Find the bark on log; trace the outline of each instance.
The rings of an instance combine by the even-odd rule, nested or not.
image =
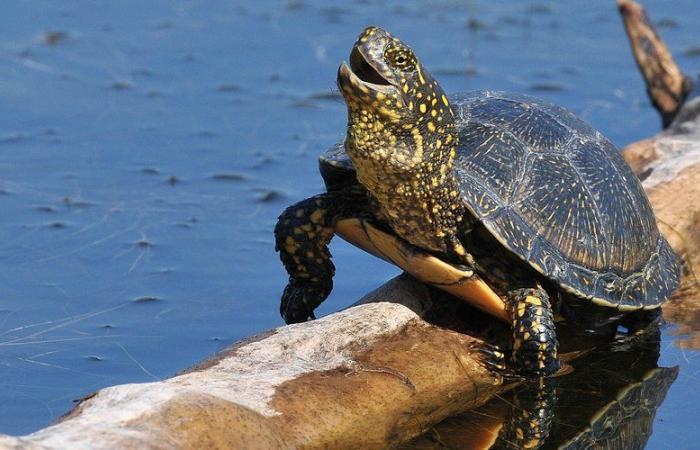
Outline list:
[[[161,382],[117,386],[103,389],[85,399],[57,424],[23,437],[0,436],[0,449],[127,448],[149,449],[174,448],[384,448],[412,438],[449,415],[481,404],[506,387],[480,364],[477,351],[481,342],[474,332],[465,332],[466,323],[424,320],[435,316],[444,305],[432,300],[431,290],[403,275],[376,290],[359,305],[312,322],[282,327],[239,343],[186,372]],[[687,259],[686,272],[700,265],[700,148],[700,99],[688,102],[670,127],[655,137],[625,148],[624,156],[643,180],[664,233],[677,251]],[[680,323],[682,332],[690,333],[689,346],[700,348],[699,330],[691,319],[700,312],[700,297],[692,276],[687,276],[684,290],[663,309],[667,320]]]
[[[117,386],[104,389],[84,401],[58,424],[25,437],[0,439],[0,448],[262,448],[385,448],[388,444],[402,442],[451,414],[481,404],[502,386],[476,360],[473,352],[479,341],[469,335],[429,324],[419,317],[433,309],[427,287],[402,275],[366,297],[362,304],[312,322],[282,327],[238,344],[183,374],[161,382]]]
[[[673,59],[667,47],[649,20],[643,7],[630,0],[618,0],[618,5],[631,46],[633,54],[647,86],[647,92],[654,106],[660,114],[664,128],[670,124],[682,106],[694,83],[682,72]]]

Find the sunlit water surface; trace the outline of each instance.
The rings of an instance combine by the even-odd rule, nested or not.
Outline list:
[[[273,249],[272,228],[284,205],[321,191],[316,155],[342,138],[346,116],[334,83],[337,68],[363,26],[380,24],[410,43],[448,92],[483,88],[512,90],[541,96],[573,110],[620,145],[654,134],[659,125],[635,66],[613,1],[566,2],[484,1],[325,2],[320,0],[236,2],[226,1],[3,1],[0,17],[0,225],[0,433],[28,433],[50,423],[80,397],[106,385],[162,379],[245,336],[283,324],[278,314],[278,297],[287,279]],[[680,348],[672,325],[665,328],[659,365],[681,369],[656,417],[649,448],[689,448],[698,443],[697,415],[700,401],[698,352]],[[332,245],[338,272],[333,296],[318,310],[322,315],[343,307],[399,272],[340,241]],[[700,11],[693,0],[645,2],[685,71],[693,74],[700,64]]]

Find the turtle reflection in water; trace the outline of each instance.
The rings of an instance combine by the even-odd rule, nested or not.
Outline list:
[[[611,142],[566,110],[535,98],[498,92],[477,92],[448,98],[406,44],[378,27],[364,29],[350,54],[350,63],[339,66],[338,84],[349,110],[346,141],[322,156],[319,165],[328,191],[293,205],[282,213],[275,229],[276,247],[290,278],[282,296],[281,313],[288,323],[306,321],[331,290],[334,271],[327,245],[336,232],[411,271],[419,253],[434,256],[421,270],[424,281],[447,266],[463,275],[454,283],[466,289],[464,299],[511,324],[512,336],[508,359],[499,351],[491,353],[490,365],[533,378],[551,375],[560,369],[554,317],[557,312],[582,329],[608,328],[630,311],[657,310],[679,284],[680,262],[657,228],[653,212],[639,182]],[[525,435],[538,432],[536,426]]]
[[[651,434],[655,414],[678,374],[678,368],[657,367],[660,347],[660,334],[656,325],[642,334],[624,337],[573,362],[574,372],[564,377],[546,379],[544,389],[534,389],[532,384],[523,385],[475,410],[447,419],[420,438],[405,446],[404,450],[452,448],[459,449],[538,448],[586,449],[591,448],[636,450],[644,448]],[[526,445],[517,436],[524,420],[523,413],[531,414],[538,411],[531,403],[541,402],[542,391],[549,391],[547,407],[539,412],[547,420],[540,421],[547,424],[542,439]]]

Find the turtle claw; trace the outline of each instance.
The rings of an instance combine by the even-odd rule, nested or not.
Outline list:
[[[508,368],[506,355],[498,346],[488,343],[484,343],[478,347],[479,360],[492,372],[505,380],[509,379],[519,378]]]
[[[280,314],[287,324],[300,323],[316,319],[313,311],[329,294],[332,288],[320,284],[316,284],[302,281],[292,280],[286,287],[282,295],[280,307]]]

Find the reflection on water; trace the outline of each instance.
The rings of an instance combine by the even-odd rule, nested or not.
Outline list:
[[[669,322],[677,326],[671,333],[677,338],[677,344],[681,349],[700,350],[700,285],[696,282],[691,282],[682,287],[676,294],[668,304],[664,306],[664,318]]]
[[[383,26],[412,45],[448,93],[470,89],[494,89],[531,93],[570,108],[621,145],[657,132],[659,119],[649,104],[612,0],[582,2],[445,0],[407,0],[402,2],[301,0],[281,1],[182,0],[40,2],[3,0],[0,22],[0,316],[0,432],[19,434],[42,428],[72,405],[72,400],[107,385],[165,378],[243,337],[279,325],[278,300],[287,278],[273,249],[272,228],[283,207],[322,190],[316,157],[343,136],[347,113],[335,89],[335,72],[361,29],[372,23]],[[680,372],[657,415],[649,448],[690,447],[700,439],[695,423],[700,397],[697,345],[684,344],[698,328],[686,320],[698,308],[688,308],[670,319],[681,324],[662,329],[661,366],[680,366]],[[347,306],[398,272],[393,268],[339,241],[332,245],[337,270],[334,292],[318,313],[325,314]],[[694,0],[648,0],[649,13],[664,24],[663,35],[689,74],[700,68],[700,58],[691,49],[700,45],[700,10]]]
[[[620,336],[614,343],[602,347],[572,362],[573,372],[567,375],[546,380],[544,386],[534,383],[524,384],[494,399],[480,408],[446,420],[409,445],[405,449],[438,449],[442,448],[465,449],[510,448],[600,448],[641,449],[645,447],[653,429],[653,423],[657,410],[664,400],[669,389],[678,376],[679,367],[658,367],[661,344],[660,330],[654,326],[639,336]],[[545,425],[541,430],[542,439],[527,439],[527,426],[536,418]],[[541,409],[531,408],[533,398],[537,398]]]

